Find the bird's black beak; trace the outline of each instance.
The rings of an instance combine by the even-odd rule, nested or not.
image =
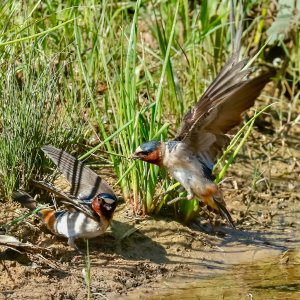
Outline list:
[[[134,153],[130,155],[129,158],[130,159],[139,159],[139,156],[136,154]]]

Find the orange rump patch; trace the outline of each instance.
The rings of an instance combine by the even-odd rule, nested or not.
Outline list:
[[[206,188],[205,192],[203,193],[203,197],[208,197],[213,195],[217,193],[218,191],[218,187],[216,185],[212,184],[211,185],[207,185]]]
[[[217,185],[213,184],[209,184],[211,185],[207,185],[205,191],[201,196],[201,200],[210,207],[218,211],[219,211],[219,208],[217,204],[213,198],[213,196],[220,193],[220,192]]]
[[[55,232],[54,228],[54,224],[56,220],[55,215],[55,210],[51,209],[44,209],[39,212],[42,216],[42,218],[44,222],[47,226],[52,232]]]

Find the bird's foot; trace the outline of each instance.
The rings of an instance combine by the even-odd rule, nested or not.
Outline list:
[[[68,240],[68,245],[77,251],[80,255],[84,255],[84,254],[75,243],[75,239],[74,237],[70,237]]]
[[[186,198],[187,200],[191,200],[195,199],[195,198],[194,194],[190,193],[189,193]]]
[[[169,201],[167,204],[170,205],[177,202],[181,200],[190,200],[188,201],[195,199],[195,198],[194,194],[190,193],[188,193],[188,195],[184,197],[177,197]]]

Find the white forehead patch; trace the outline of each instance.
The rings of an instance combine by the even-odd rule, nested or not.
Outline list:
[[[116,202],[115,200],[108,198],[101,198],[103,199],[105,203],[110,204],[112,204]]]
[[[136,150],[135,153],[139,153],[144,151],[145,150],[141,150],[143,149],[139,146]]]

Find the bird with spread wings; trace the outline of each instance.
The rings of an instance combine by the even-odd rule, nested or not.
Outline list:
[[[139,146],[131,156],[132,159],[137,159],[163,167],[169,172],[171,176],[181,183],[188,193],[187,199],[190,200],[196,198],[202,201],[216,212],[222,215],[233,228],[234,226],[232,218],[226,207],[221,190],[218,185],[214,183],[214,178],[212,172],[215,162],[224,148],[231,141],[227,133],[233,128],[241,123],[243,113],[252,106],[266,84],[270,81],[273,71],[269,71],[254,77],[249,77],[252,73],[251,69],[244,69],[248,62],[248,59],[239,60],[239,53],[237,52],[230,58],[193,108],[186,113],[177,134],[174,139],[165,142],[157,141],[152,141],[146,142]]]

